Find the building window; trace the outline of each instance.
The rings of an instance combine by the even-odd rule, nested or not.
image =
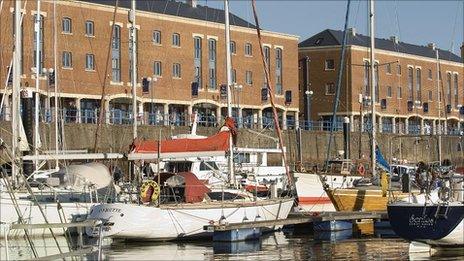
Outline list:
[[[161,31],[155,30],[154,32],[153,30],[152,40],[154,44],[162,45],[161,44]]]
[[[375,94],[375,102],[377,102],[377,104],[380,100],[380,96],[379,81],[379,64],[377,63],[376,62],[374,66],[375,80],[375,90],[374,88]]]
[[[386,65],[386,73],[388,74],[392,74],[391,65],[392,64],[388,63]]]
[[[413,101],[413,69],[412,67],[408,67],[408,101]]]
[[[400,64],[398,64],[397,67],[397,75],[401,75],[402,73],[402,69]]]
[[[335,84],[333,83],[326,83],[325,90],[325,94],[328,95],[335,95]]]
[[[136,71],[137,71],[136,75],[138,75],[138,60],[139,62],[138,55],[138,46],[139,42],[137,41],[138,37],[139,30],[135,27],[130,27],[129,30],[129,37],[127,38],[132,39],[132,30],[135,30],[135,37],[134,41],[135,45],[133,46],[131,40],[129,40],[129,46],[128,51],[129,51],[128,55],[129,59],[128,73],[129,77],[129,82],[132,82],[133,73],[132,70],[132,62],[133,56],[132,49],[135,48],[135,55],[136,59],[135,60],[137,64],[136,65]]]
[[[366,96],[370,96],[370,88],[369,84],[370,80],[370,65],[368,61],[365,61],[364,64],[364,72],[363,76],[364,91]]]
[[[333,59],[329,59],[325,60],[325,70],[335,70],[335,63]]]
[[[252,44],[250,43],[246,43],[245,46],[245,55],[248,56],[252,56]]]
[[[252,75],[252,71],[246,71],[245,76],[245,80],[247,84],[252,85],[253,83]]]
[[[95,66],[94,55],[92,54],[86,54],[86,60],[85,69],[88,70],[94,71],[95,70]]]
[[[268,72],[271,73],[270,70],[270,47],[266,46],[264,46],[264,56],[267,67]],[[268,83],[266,77],[266,72],[264,72],[264,87],[266,88],[268,87]]]
[[[85,22],[85,35],[88,36],[94,36],[94,22],[89,20]]]
[[[63,17],[65,18],[62,18],[62,32],[64,33],[68,33],[68,34],[72,33],[72,22],[71,18],[67,17]]]
[[[458,85],[458,74],[454,74],[454,92],[455,102],[455,106],[457,109],[459,102]]]
[[[209,81],[208,84],[208,88],[214,90],[217,88],[216,73],[216,44],[217,44],[215,39],[209,39],[208,42],[208,53],[209,67],[208,71],[209,73],[208,77]]]
[[[162,65],[161,61],[154,61],[153,72],[154,75],[157,76],[162,76]]]
[[[236,70],[237,69],[232,69],[231,72],[232,83],[237,83]]]
[[[451,73],[447,73],[447,105],[452,105],[452,100],[451,96],[452,90],[452,86],[451,81],[452,81],[451,77],[452,79]]]
[[[181,43],[180,38],[180,34],[176,33],[173,33],[172,38],[172,45],[178,47],[180,47]]]
[[[231,41],[230,44],[230,50],[231,54],[236,54],[236,45],[235,41]]]
[[[202,53],[202,41],[201,37],[194,37],[194,81],[198,83],[198,88],[201,89],[202,87],[202,60],[201,61]]]
[[[397,97],[398,99],[402,99],[402,88],[401,87],[397,87]]]
[[[67,51],[63,51],[62,56],[62,67],[65,68],[72,68],[72,53]]]
[[[433,74],[431,69],[428,69],[428,79],[431,80],[433,79]]]
[[[277,48],[276,51],[276,94],[279,95],[283,95],[282,79],[283,75],[282,76],[283,72],[282,67],[283,67],[282,58],[283,55],[282,50],[281,48]]]
[[[118,25],[114,25],[113,27],[112,44],[112,82],[121,82],[121,58],[120,60],[121,54],[121,27]]]
[[[38,70],[39,74],[42,74],[42,68],[44,68],[44,21],[44,17],[45,16],[41,15],[38,17],[36,16],[38,15],[34,15],[34,23],[37,18],[41,19],[40,20],[39,23],[39,47],[38,51],[39,55],[39,63]],[[33,61],[32,63],[34,68],[36,68],[36,64],[37,50],[36,51],[34,47],[33,54]],[[35,47],[37,42],[36,36],[35,32],[33,35],[34,40],[33,43]]]
[[[392,96],[392,87],[391,86],[387,86],[387,98],[391,98]]]
[[[428,100],[431,101],[433,100],[433,91],[429,90],[428,93]]]
[[[173,67],[172,72],[173,79],[174,78],[181,78],[181,65],[178,63],[174,63],[172,69]]]
[[[422,101],[421,93],[422,89],[421,82],[421,70],[422,69],[418,68],[416,70],[416,98],[414,98],[418,101]]]

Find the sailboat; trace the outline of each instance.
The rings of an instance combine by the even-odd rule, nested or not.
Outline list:
[[[265,220],[283,219],[287,217],[293,205],[293,197],[268,199],[249,198],[241,196],[235,188],[236,179],[234,174],[232,156],[234,135],[236,134],[234,121],[231,117],[232,113],[230,102],[231,71],[228,0],[224,1],[225,22],[226,70],[228,87],[228,115],[224,125],[218,133],[210,137],[197,139],[179,139],[175,140],[139,143],[135,143],[135,153],[132,160],[157,160],[158,165],[165,156],[172,158],[180,154],[180,157],[199,155],[205,156],[224,155],[224,151],[228,151],[228,157],[229,167],[228,172],[230,189],[226,187],[219,191],[212,191],[191,172],[167,173],[158,172],[156,177],[141,184],[140,194],[135,202],[123,203],[99,204],[91,208],[88,219],[103,221],[101,227],[88,228],[86,232],[90,236],[100,236],[125,239],[146,240],[170,240],[208,236],[212,236],[212,232],[202,230],[205,225],[217,223],[240,223],[250,219]],[[136,5],[134,0],[132,0],[132,23],[134,26]],[[156,149],[156,153],[143,153],[143,149],[148,147],[148,152]],[[135,74],[136,65],[132,58],[132,67]],[[134,136],[136,136],[136,122],[134,121]],[[131,40],[135,45],[135,36]],[[144,155],[137,158],[140,153]]]
[[[22,161],[55,160],[61,157],[71,158],[76,155],[57,154],[21,156],[22,152],[30,149],[19,112],[20,84],[21,44],[22,40],[20,30],[23,13],[20,0],[15,2],[15,49],[13,55],[12,118],[12,130],[11,167],[11,178],[8,174],[6,169],[2,168],[0,177],[0,197],[1,201],[0,208],[0,222],[8,227],[12,224],[20,223],[33,224],[59,223],[77,221],[84,219],[91,206],[100,199],[110,200],[115,190],[108,168],[101,163],[94,163],[79,165],[71,165],[66,167],[61,171],[54,170],[48,171],[35,171],[36,174],[26,178],[20,165]],[[47,229],[15,230],[1,229],[0,237],[16,235],[20,236],[39,235],[43,236],[54,235],[63,235],[66,231],[61,228]],[[37,129],[38,119],[36,113],[35,146],[37,150],[39,141]],[[37,1],[37,13],[40,13],[40,1]],[[41,16],[36,16],[36,24],[40,23]],[[36,38],[40,39],[39,31],[36,31]],[[57,122],[57,113],[55,113],[55,122]],[[57,152],[59,147],[55,143]],[[38,99],[37,84],[36,93]],[[55,93],[55,105],[57,99]]]
[[[430,251],[431,249],[452,248],[464,248],[464,175],[453,172],[455,171],[440,166],[437,168],[428,167],[423,173],[427,179],[422,180],[426,193],[418,196],[411,195],[411,196],[398,201],[389,203],[387,207],[391,225],[396,234],[403,238],[412,242],[410,245],[410,251]],[[441,133],[442,131],[440,123],[441,119],[441,99],[439,99],[438,105],[439,121],[438,144],[438,152],[441,163]],[[439,55],[438,49],[436,49],[437,71],[437,93],[440,93],[439,74],[440,76]],[[437,182],[442,185],[437,190],[431,190],[429,185]]]

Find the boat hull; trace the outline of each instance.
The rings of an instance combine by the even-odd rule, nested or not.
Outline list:
[[[100,204],[93,207],[89,214],[89,219],[103,220],[102,236],[130,240],[142,240],[165,241],[210,236],[214,234],[210,231],[205,231],[204,226],[218,222],[223,215],[227,223],[241,223],[244,219],[253,220],[258,216],[263,220],[286,219],[293,205],[293,199],[281,199],[279,200],[266,200],[255,202],[237,203],[233,204],[209,203],[181,204],[174,206],[166,206],[158,207],[145,205],[125,204],[120,203],[108,204]],[[94,228],[87,228],[86,233],[90,236],[99,236],[99,227]]]
[[[43,202],[39,203],[49,223],[67,223],[75,221],[79,217],[85,217],[93,204],[94,203],[77,202],[57,203],[52,201],[50,202]],[[46,223],[40,209],[32,200],[27,199],[27,193],[16,193],[17,205],[25,224],[42,224]],[[12,200],[6,192],[1,192],[0,211],[0,220],[2,224],[18,224],[19,218]],[[51,236],[51,233],[49,229],[28,229],[27,231],[29,235],[36,236]],[[24,230],[9,230],[8,235],[9,237],[24,236]],[[62,228],[54,228],[52,230],[55,235],[64,235],[65,233]],[[0,238],[5,237],[5,229],[0,229]]]
[[[464,217],[464,204],[457,202],[450,203],[448,206],[435,204],[426,205],[419,203],[412,203],[396,202],[388,205],[388,214],[392,228],[398,236],[411,241],[418,241],[437,240],[442,239],[451,234],[451,233],[462,221]]]
[[[321,177],[317,174],[303,173],[294,173],[297,192],[299,205],[303,210],[312,212],[335,211],[334,205],[333,205],[331,200],[325,191],[323,185],[321,181]],[[352,187],[355,180],[362,178],[363,177],[345,177],[338,175],[326,175],[326,183],[332,188],[343,188]]]
[[[329,198],[331,198],[335,208],[338,211],[386,211],[389,200],[388,196],[383,194],[381,190],[369,189],[330,189],[327,191]],[[408,197],[410,195],[407,193],[403,193],[394,191],[392,196],[396,199],[400,199]]]

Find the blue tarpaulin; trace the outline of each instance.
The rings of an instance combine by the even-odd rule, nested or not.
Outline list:
[[[378,146],[376,146],[375,154],[376,156],[376,165],[384,170],[388,172],[390,172],[390,167],[388,163],[385,159],[380,150]]]

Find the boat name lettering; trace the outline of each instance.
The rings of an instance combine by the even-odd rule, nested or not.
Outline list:
[[[434,218],[423,215],[424,216],[415,217],[414,214],[410,216],[409,221],[409,226],[421,228],[429,227],[433,226],[435,222]]]
[[[103,208],[99,211],[100,213],[104,212],[109,213],[107,212],[112,213],[120,213],[121,211],[121,209],[117,208]]]

